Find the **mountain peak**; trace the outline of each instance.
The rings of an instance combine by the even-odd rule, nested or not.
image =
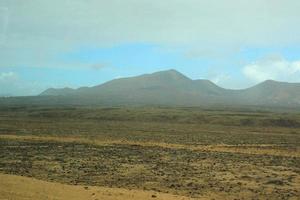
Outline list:
[[[174,69],[171,69],[167,70],[156,72],[148,75],[153,76],[160,76],[166,78],[170,78],[178,80],[182,79],[183,80],[190,80],[190,79],[181,73]]]
[[[171,74],[184,75],[178,71],[174,69],[168,69],[170,70],[165,70],[157,72],[155,73],[164,73]]]
[[[46,89],[45,91],[40,94],[40,95],[51,96],[59,96],[63,95],[62,96],[71,94],[77,90],[74,90],[74,89],[67,87],[65,87],[60,89],[50,88]]]
[[[197,80],[192,80],[173,69],[133,77],[113,80],[97,86],[91,87],[85,87],[77,89],[63,88],[65,89],[48,89],[40,95],[45,96],[64,96],[69,98],[63,98],[58,100],[79,104],[126,105],[185,105],[189,106],[219,104],[220,105],[258,105],[262,106],[266,105],[271,106],[277,105],[282,106],[300,106],[300,84],[280,82],[272,80],[267,80],[257,85],[247,89],[239,90],[227,90],[220,87],[208,80],[203,79]]]
[[[257,85],[271,86],[275,86],[290,85],[298,85],[298,83],[292,83],[279,81],[271,80],[265,80],[265,81]]]
[[[269,79],[264,81],[261,83],[270,84],[279,83],[279,81],[271,80],[273,79]]]
[[[174,69],[170,69],[168,70],[163,71],[161,72],[171,73],[182,74],[180,72]]]

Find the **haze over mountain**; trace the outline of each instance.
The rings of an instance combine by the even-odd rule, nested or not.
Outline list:
[[[50,97],[55,100],[54,102],[84,105],[88,104],[111,105],[156,105],[189,106],[224,105],[245,105],[268,106],[300,106],[300,83],[292,83],[278,82],[270,80],[265,81],[251,88],[240,90],[231,90],[222,88],[208,80],[192,80],[179,72],[175,70],[168,70],[129,78],[116,79],[93,87],[84,87],[76,89],[67,88],[59,89],[50,88],[40,94],[40,97]]]

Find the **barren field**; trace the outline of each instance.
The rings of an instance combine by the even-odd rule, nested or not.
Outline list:
[[[33,178],[23,177],[12,175],[0,174],[0,188],[1,200],[5,199],[14,200],[22,199],[39,200],[47,199],[64,200],[68,199],[75,200],[92,200],[96,199],[101,200],[103,199],[108,200],[138,200],[142,199],[147,200],[153,199],[162,200],[192,200],[192,198],[167,194],[160,193],[151,191],[133,190],[114,188],[88,186],[75,186],[57,183],[48,182],[37,180]]]
[[[31,199],[51,199],[183,199],[187,198],[204,199],[300,199],[300,114],[268,111],[248,110],[206,110],[198,108],[102,108],[2,107],[0,113],[0,199]]]

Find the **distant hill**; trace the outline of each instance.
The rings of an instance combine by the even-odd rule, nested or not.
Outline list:
[[[40,95],[51,96],[56,96],[63,95],[63,96],[72,94],[77,90],[70,88],[65,87],[67,88],[58,89],[50,88],[41,93]]]
[[[239,95],[239,101],[241,101],[248,104],[261,105],[272,105],[293,106],[300,105],[300,84],[298,83],[293,83],[279,82],[271,80],[267,80],[253,87],[244,90],[238,91]]]
[[[125,104],[136,105],[142,105],[146,104],[151,105],[195,105],[213,103],[211,99],[212,98],[217,95],[221,95],[224,90],[208,80],[192,80],[175,70],[168,70],[139,76],[130,78],[124,78],[113,80],[97,86],[80,88],[76,90],[68,90],[66,94],[66,89],[49,89],[40,94],[43,96],[65,96],[72,97],[78,100],[78,103],[98,103],[122,105]]]
[[[275,106],[300,107],[300,83],[290,83],[278,82],[269,80],[247,89],[239,90],[229,90],[220,87],[208,80],[192,80],[179,72],[175,70],[168,70],[129,78],[116,79],[93,87],[84,87],[76,89],[67,88],[59,89],[55,89],[51,88],[46,90],[36,97],[19,98],[26,102],[50,104],[95,105],[108,105],[112,106],[123,105],[155,105],[178,106],[186,106],[235,105],[241,106],[245,105],[266,106]],[[11,101],[17,102],[22,100],[11,99]]]

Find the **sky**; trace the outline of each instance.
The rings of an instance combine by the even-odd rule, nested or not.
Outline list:
[[[240,89],[250,87],[265,80],[273,80],[289,82],[300,82],[300,0],[138,0],[27,0],[0,0],[0,96],[11,95],[17,96],[30,95],[36,95],[46,89],[51,87],[55,88],[68,87],[74,88],[97,85],[116,78],[127,77],[169,69],[175,69],[193,79],[209,79],[221,87],[233,89]]]

